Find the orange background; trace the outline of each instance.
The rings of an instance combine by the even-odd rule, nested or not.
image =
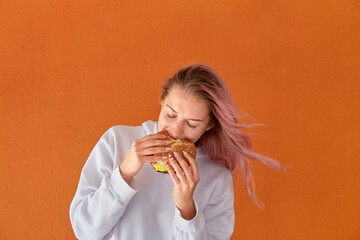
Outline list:
[[[160,108],[158,101],[163,80],[178,67],[191,62],[210,64],[225,80],[237,107],[246,112],[256,121],[268,126],[253,128],[253,147],[255,151],[277,159],[285,165],[292,164],[283,174],[254,163],[257,196],[265,203],[266,211],[260,211],[247,195],[241,179],[236,181],[236,225],[232,239],[248,240],[253,239],[360,239],[360,158],[359,154],[360,32],[360,3],[356,0],[322,0],[186,1],[22,1],[6,0],[0,2],[0,160],[0,239],[74,239],[68,213],[70,203],[75,193],[81,170],[90,152],[101,135],[110,127],[116,125],[138,125],[147,120],[157,120]]]

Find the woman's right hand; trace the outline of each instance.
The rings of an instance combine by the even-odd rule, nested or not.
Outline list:
[[[147,162],[154,162],[158,161],[163,160],[163,156],[151,156],[154,154],[166,152],[169,152],[170,148],[164,147],[170,143],[163,139],[167,138],[160,134],[151,134],[139,139],[134,141],[127,155],[120,165],[119,167],[120,173],[125,181],[129,184],[130,180],[139,172],[143,165]]]

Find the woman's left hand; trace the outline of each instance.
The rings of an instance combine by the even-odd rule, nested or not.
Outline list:
[[[167,168],[170,175],[174,183],[174,187],[173,196],[176,207],[178,208],[180,212],[182,217],[187,220],[190,220],[195,217],[196,213],[195,205],[193,198],[193,194],[197,185],[199,181],[199,176],[198,167],[195,159],[185,152],[184,151],[184,155],[190,163],[190,167],[179,153],[177,157],[175,153],[174,153],[176,160],[171,156],[170,161],[172,168],[168,166]]]

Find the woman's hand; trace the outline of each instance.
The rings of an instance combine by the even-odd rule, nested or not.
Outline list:
[[[120,165],[119,167],[120,173],[125,181],[129,183],[132,178],[139,172],[143,165],[147,162],[153,162],[163,160],[163,156],[150,156],[157,153],[167,152],[171,149],[164,147],[170,143],[166,140],[163,140],[167,137],[159,134],[151,134],[137,140],[133,142],[131,147],[127,155]]]
[[[190,163],[190,167],[181,156],[180,154],[176,155],[176,153],[174,153],[176,160],[172,157],[170,159],[170,163],[174,169],[173,171],[171,167],[167,167],[169,173],[174,183],[174,187],[173,196],[176,207],[178,208],[183,218],[187,220],[190,220],[195,217],[196,213],[195,206],[193,198],[193,194],[197,185],[199,181],[199,176],[198,167],[195,159],[185,152],[184,151],[184,155]]]

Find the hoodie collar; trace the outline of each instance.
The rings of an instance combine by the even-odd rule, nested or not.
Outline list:
[[[154,134],[158,132],[157,127],[158,127],[158,123],[159,122],[150,120],[145,122],[142,125],[143,129],[144,128],[146,136],[147,135]]]

